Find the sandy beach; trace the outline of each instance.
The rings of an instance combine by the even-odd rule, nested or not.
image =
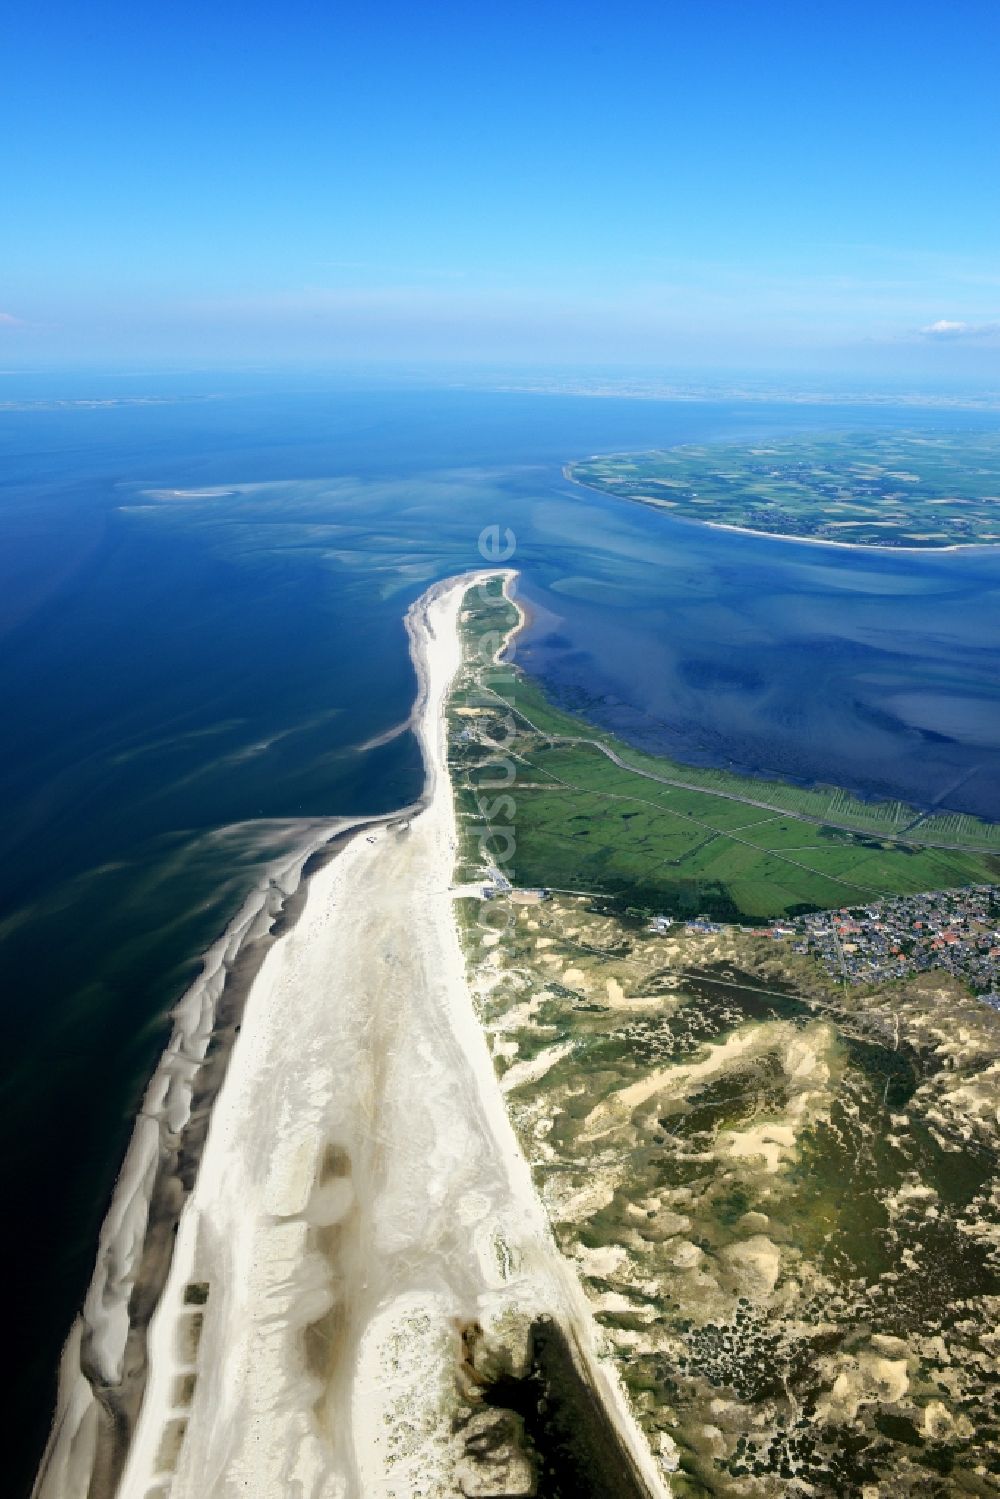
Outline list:
[[[300,914],[310,868],[331,856],[356,823],[346,818],[331,821],[259,826],[262,846],[279,830],[291,844],[290,852],[270,863],[223,934],[203,955],[201,972],[174,1008],[169,1040],[146,1088],[99,1237],[92,1279],[61,1356],[54,1421],[32,1493],[40,1499],[113,1494],[145,1388],[148,1323],[166,1282],[177,1225],[200,1159],[208,1121],[221,1086],[250,985],[267,951]]]
[[[578,1366],[605,1408],[639,1492],[668,1493],[608,1360],[576,1274],[560,1256],[513,1131],[467,985],[450,884],[456,846],[444,708],[460,655],[458,621],[462,600],[477,574],[434,586],[406,618],[420,687],[413,721],[424,751],[427,779],[421,807],[408,817],[364,830],[309,880],[299,920],[268,951],[248,992],[241,1029],[212,1116],[197,1179],[180,1219],[167,1281],[149,1329],[149,1378],[118,1493],[122,1499],[273,1499],[277,1494],[366,1499],[483,1491],[461,1487],[464,1455],[453,1428],[462,1328],[474,1324],[499,1346],[515,1346],[535,1316],[550,1316],[564,1331]],[[67,1465],[38,1491],[42,1499],[77,1499]]]
[[[700,521],[695,517],[676,517],[718,529],[773,540],[847,549],[864,552],[897,553],[924,555],[952,552],[976,550],[989,551],[993,544],[986,542],[960,543],[949,543],[943,546],[924,547],[880,545],[876,543],[850,542],[821,537],[816,537],[770,532],[718,521]]]

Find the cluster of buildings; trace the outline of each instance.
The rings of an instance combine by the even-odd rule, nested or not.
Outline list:
[[[686,931],[696,933],[712,933],[724,930],[723,924],[714,921],[704,914],[682,922]],[[667,915],[658,914],[653,917],[649,929],[659,935],[665,935],[672,932],[679,924],[677,918]]]
[[[853,907],[816,912],[793,920],[772,922],[765,930],[776,939],[791,939],[793,951],[816,957],[834,977],[853,985],[885,983],[934,969],[947,971],[972,988],[983,1002],[1000,1012],[1000,885],[976,885],[959,889],[902,896]],[[724,931],[724,925],[701,915],[682,924],[692,934]],[[670,916],[656,915],[648,929],[662,936],[682,925]],[[739,927],[743,932],[760,932],[760,928]]]
[[[955,890],[897,897],[867,905],[813,913],[793,923],[793,949],[816,955],[833,975],[852,984],[885,982],[940,967],[970,985],[987,1002],[1000,1009],[1000,886],[978,885]]]

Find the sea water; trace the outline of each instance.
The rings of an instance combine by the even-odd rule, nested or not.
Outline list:
[[[166,1013],[267,862],[294,844],[299,819],[390,810],[414,799],[423,778],[417,746],[405,726],[415,688],[401,617],[433,579],[480,564],[483,528],[509,529],[532,622],[518,656],[558,699],[643,745],[693,763],[721,764],[1000,818],[1000,551],[892,555],[789,543],[712,530],[567,483],[562,464],[589,453],[824,430],[997,428],[1000,418],[938,409],[648,401],[284,379],[77,374],[0,379],[0,690],[3,712],[0,890],[0,1042],[3,1048],[4,1273],[11,1450],[4,1458],[10,1493],[25,1492],[48,1422],[58,1350],[91,1272],[96,1236],[141,1090],[166,1036]]]

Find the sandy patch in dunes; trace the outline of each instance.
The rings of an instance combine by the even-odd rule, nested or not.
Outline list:
[[[723,1250],[723,1258],[735,1272],[746,1293],[756,1299],[763,1299],[770,1295],[776,1284],[781,1266],[781,1253],[777,1245],[765,1235],[755,1235]]]

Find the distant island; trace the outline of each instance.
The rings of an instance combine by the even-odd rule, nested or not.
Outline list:
[[[864,434],[823,435],[735,444],[685,445],[668,450],[595,456],[565,465],[565,477],[586,487],[663,509],[685,519],[777,537],[850,546],[928,550],[1000,544],[1000,434]]]

